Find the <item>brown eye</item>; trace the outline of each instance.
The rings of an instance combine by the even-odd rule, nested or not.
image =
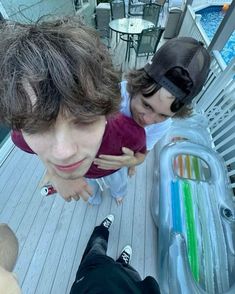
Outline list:
[[[168,119],[170,117],[164,114],[159,114],[159,116],[160,116],[164,119]]]
[[[143,104],[146,109],[151,110],[152,110],[151,106],[147,103],[144,101],[143,100]]]

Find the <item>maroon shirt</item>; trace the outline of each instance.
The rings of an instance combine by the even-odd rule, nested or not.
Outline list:
[[[144,128],[140,127],[132,118],[127,117],[120,113],[115,116],[108,119],[102,141],[101,145],[96,156],[97,158],[100,154],[109,155],[123,155],[122,147],[126,147],[134,151],[134,153],[138,152],[145,153],[146,151],[146,139],[145,132]],[[15,145],[24,151],[30,153],[35,154],[35,152],[29,147],[25,141],[21,132],[19,131],[12,131],[11,136],[13,141]],[[84,177],[91,178],[99,178],[113,173],[117,170],[104,170],[99,168],[93,163]]]

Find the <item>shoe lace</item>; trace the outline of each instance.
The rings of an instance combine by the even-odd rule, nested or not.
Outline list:
[[[128,254],[124,251],[122,254],[122,258],[127,265],[129,262],[130,257],[129,254]]]
[[[107,219],[103,222],[103,226],[106,226],[104,227],[109,228],[111,223],[111,221]]]

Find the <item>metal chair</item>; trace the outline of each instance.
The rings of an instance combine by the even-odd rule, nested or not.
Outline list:
[[[125,18],[126,16],[125,8],[125,4],[124,0],[111,0],[110,2],[111,18],[112,20],[116,19]],[[118,33],[116,33],[116,45],[118,42]]]
[[[157,26],[161,10],[162,6],[154,3],[152,4],[145,4],[143,10],[143,19],[150,21],[156,26]]]
[[[154,27],[152,28],[151,28],[143,30],[138,40],[136,40],[138,41],[133,43],[133,47],[135,51],[136,55],[135,63],[135,67],[136,69],[137,57],[139,57],[141,55],[143,55],[147,57],[148,59],[149,55],[154,55],[156,51],[158,45],[160,41],[162,35],[164,31],[164,28],[158,27]]]
[[[143,7],[145,3],[141,1],[135,0],[128,0],[128,16],[142,16],[143,14]]]
[[[110,3],[111,13],[111,17],[112,21],[114,19],[124,18],[126,17],[125,8],[125,4],[124,0],[112,0]]]

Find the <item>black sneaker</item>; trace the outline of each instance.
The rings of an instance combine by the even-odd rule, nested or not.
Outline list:
[[[130,245],[126,245],[128,246],[125,246],[121,252],[121,253],[117,261],[125,264],[129,264],[132,256],[132,249]]]
[[[109,215],[107,215],[105,219],[102,221],[101,225],[108,229],[110,228],[114,220],[114,216],[111,214]]]

